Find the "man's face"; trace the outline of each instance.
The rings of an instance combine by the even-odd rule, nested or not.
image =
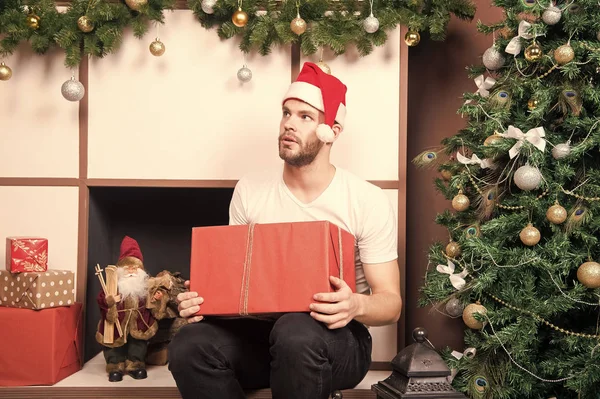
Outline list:
[[[137,265],[127,265],[122,267],[123,271],[121,276],[119,277],[125,278],[132,277],[136,277],[139,269]]]
[[[282,108],[282,115],[278,140],[280,158],[291,165],[299,167],[311,164],[314,160],[324,144],[316,135],[316,130],[323,117],[322,113],[313,107],[299,100],[292,99],[285,102]]]

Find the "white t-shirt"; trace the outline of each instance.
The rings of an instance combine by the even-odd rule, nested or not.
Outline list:
[[[364,274],[362,263],[382,263],[397,260],[397,220],[390,201],[382,189],[358,177],[343,169],[336,167],[336,173],[330,184],[322,194],[312,202],[306,204],[298,200],[288,188],[283,179],[282,170],[272,170],[248,175],[239,180],[235,188],[229,210],[230,225],[313,221],[330,221],[354,235],[356,244],[356,292],[366,294],[370,293],[370,288]]]

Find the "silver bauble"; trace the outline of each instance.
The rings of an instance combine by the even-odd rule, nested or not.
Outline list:
[[[527,191],[535,189],[539,186],[542,180],[542,176],[539,170],[535,167],[528,165],[524,165],[517,169],[514,175],[514,181],[517,186],[522,190]]]
[[[202,10],[207,14],[213,14],[214,12],[214,7],[216,4],[216,0],[202,0],[201,5]]]
[[[555,146],[552,151],[552,155],[554,159],[561,159],[569,155],[571,151],[571,146],[567,143],[562,143]]]
[[[363,22],[363,26],[364,30],[368,33],[372,33],[376,32],[379,28],[379,22],[377,18],[371,13],[369,17],[366,18]]]
[[[64,98],[68,100],[73,102],[80,101],[84,97],[85,93],[85,89],[82,83],[76,80],[73,76],[71,79],[64,82],[61,88],[61,92]]]
[[[250,69],[245,66],[244,66],[238,70],[237,74],[237,78],[242,82],[249,82],[252,78],[252,73]]]
[[[504,65],[505,61],[505,57],[498,49],[493,46],[487,49],[484,53],[482,59],[485,67],[490,70],[496,70],[500,68]]]
[[[558,23],[560,21],[562,13],[560,9],[558,7],[554,6],[550,6],[543,12],[542,16],[542,20],[548,25],[554,25]]]
[[[456,317],[463,315],[464,308],[461,302],[456,298],[451,298],[447,303],[445,307],[445,309],[449,316]]]

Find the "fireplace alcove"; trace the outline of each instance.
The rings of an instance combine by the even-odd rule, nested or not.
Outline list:
[[[174,272],[180,272],[182,277],[189,278],[189,272],[192,226],[228,225],[228,208],[234,188],[176,188],[154,187],[89,187],[89,211],[88,260],[85,321],[84,362],[88,361],[102,351],[102,346],[95,341],[95,334],[100,314],[96,299],[101,287],[98,277],[95,273],[95,267],[98,263],[102,269],[108,265],[114,265],[118,259],[121,240],[127,235],[137,240],[143,255],[145,270],[152,276],[163,270]]]

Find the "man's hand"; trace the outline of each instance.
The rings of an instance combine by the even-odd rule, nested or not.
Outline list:
[[[204,318],[200,315],[192,316],[200,310],[200,306],[203,302],[203,298],[198,296],[198,292],[184,292],[177,295],[179,315],[183,318],[187,318],[188,323],[192,323],[200,321]],[[189,280],[184,282],[184,286],[189,289],[190,284]]]
[[[313,318],[326,324],[329,329],[341,328],[347,325],[359,312],[359,303],[357,298],[348,285],[342,280],[334,276],[330,276],[330,280],[336,289],[336,292],[324,293],[319,293],[314,295],[314,299],[323,303],[313,303],[309,306],[312,311],[310,314]]]

